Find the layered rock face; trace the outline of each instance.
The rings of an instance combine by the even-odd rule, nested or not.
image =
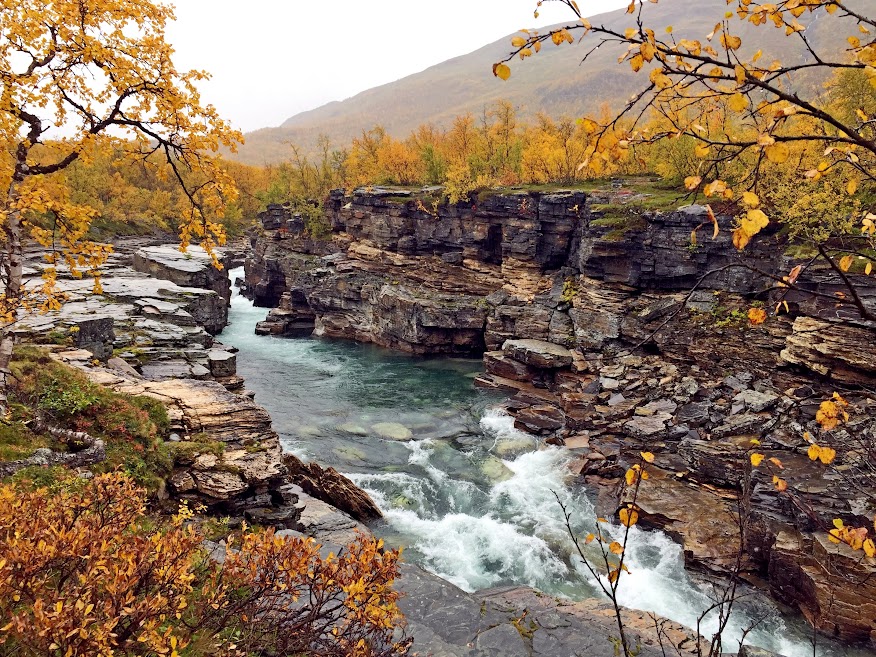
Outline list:
[[[333,235],[322,243],[305,237],[302,223],[277,206],[265,215],[247,264],[247,287],[257,304],[278,305],[259,330],[276,334],[308,332],[371,342],[414,353],[484,354],[485,371],[478,384],[508,391],[516,425],[576,453],[575,472],[596,491],[604,514],[613,513],[628,496],[621,476],[643,449],[657,454],[652,478],[640,490],[641,524],[666,530],[683,544],[689,565],[716,574],[734,570],[736,547],[744,540],[743,572],[754,583],[765,583],[780,600],[800,608],[822,631],[850,640],[876,640],[876,595],[871,587],[848,582],[872,582],[873,565],[822,539],[834,517],[854,526],[872,526],[874,514],[872,470],[876,461],[876,401],[866,390],[876,384],[876,327],[860,320],[839,295],[843,282],[826,269],[805,271],[795,291],[775,289],[774,281],[760,272],[782,275],[797,263],[783,255],[786,245],[778,232],[763,233],[740,255],[731,245],[732,218],[718,216],[720,232],[715,241],[705,207],[639,216],[594,212],[589,198],[581,192],[489,194],[456,207],[436,206],[398,189],[333,195],[326,211]],[[838,389],[849,399],[850,425],[822,436],[814,418],[818,405]],[[770,470],[757,470],[747,484],[751,441],[785,467],[770,466],[789,483],[786,494],[776,491]],[[811,464],[806,455],[806,432],[838,448],[838,470]],[[757,327],[749,325],[746,311],[756,302],[770,310],[786,300],[788,310]],[[751,490],[746,536],[740,538],[736,529],[738,500]],[[863,303],[876,309],[876,287],[854,275]]]
[[[247,260],[246,287],[257,304],[280,305],[260,330],[280,334],[292,327],[305,330],[309,320],[318,335],[350,338],[420,354],[480,354],[486,349],[492,312],[488,297],[506,287],[515,298],[526,298],[552,284],[543,273],[563,266],[573,245],[585,198],[580,192],[541,196],[489,196],[480,205],[473,203],[434,216],[413,201],[401,202],[392,195],[358,195],[351,201],[338,194],[332,196],[328,214],[336,237],[329,243],[303,239],[303,225],[293,217],[278,219],[282,211],[275,207],[263,216],[264,233],[255,240],[253,257]]]
[[[231,296],[231,284],[226,270],[232,258],[223,250],[217,251],[217,261],[222,265],[222,269],[215,267],[213,260],[200,246],[190,246],[183,254],[177,245],[164,245],[146,246],[136,250],[133,254],[132,266],[135,271],[144,273],[155,279],[171,281],[180,286],[210,290],[217,294],[216,304],[205,304],[194,308],[193,316],[194,320],[212,334],[219,333],[228,322],[228,307]]]

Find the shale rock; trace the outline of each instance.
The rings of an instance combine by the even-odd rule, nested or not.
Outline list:
[[[382,513],[367,493],[333,468],[323,468],[314,462],[305,463],[291,454],[284,454],[283,461],[291,480],[306,493],[331,505],[347,513],[356,520],[365,522],[383,517]]]
[[[526,340],[512,340],[506,341],[502,348],[503,353],[510,358],[535,368],[550,369],[566,368],[571,366],[573,360],[571,352],[567,348],[545,341],[524,339]]]
[[[787,337],[786,347],[781,353],[782,361],[802,367],[839,382],[855,384],[871,382],[876,375],[876,329],[852,326],[836,322],[828,322],[809,317],[801,316],[795,320],[792,334]]]

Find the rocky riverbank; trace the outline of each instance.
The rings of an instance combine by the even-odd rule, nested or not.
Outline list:
[[[173,471],[160,495],[205,506],[212,514],[229,517],[232,526],[242,521],[277,527],[281,534],[314,536],[328,548],[337,550],[368,528],[359,521],[373,519],[381,513],[367,495],[337,471],[282,454],[269,414],[255,402],[236,372],[235,348],[218,343],[212,336],[227,323],[228,289],[210,267],[210,258],[196,249],[182,255],[174,246],[128,242],[118,245],[103,276],[103,295],[91,295],[87,284],[60,271],[59,284],[69,297],[60,313],[29,316],[18,328],[18,340],[44,345],[53,358],[84,373],[93,382],[130,395],[146,395],[164,402],[170,422],[168,439],[175,444]],[[575,654],[613,655],[611,610],[601,603],[566,604],[535,593],[532,589],[490,590],[474,596],[408,563],[397,586],[405,593],[403,608],[416,652],[438,655],[555,655],[559,649]],[[692,655],[694,640],[686,629],[668,622],[659,637],[648,615],[629,611],[631,632],[646,654],[656,654],[661,639]],[[50,450],[41,450],[23,465],[64,463],[83,470],[104,458],[102,442],[57,458]],[[33,251],[27,271],[30,285],[39,284],[40,254]],[[19,467],[15,464],[3,464],[6,476]],[[228,263],[235,255],[222,252],[220,259]]]
[[[712,224],[701,206],[642,216],[594,211],[591,198],[580,192],[487,194],[457,207],[431,209],[406,190],[334,193],[327,208],[331,240],[309,240],[301,220],[274,206],[264,216],[247,262],[246,287],[256,303],[276,307],[258,330],[275,335],[308,333],[349,338],[421,354],[484,354],[485,372],[479,384],[508,391],[517,426],[576,452],[581,481],[598,492],[603,513],[613,513],[626,494],[621,475],[642,449],[656,453],[658,466],[640,493],[641,523],[666,530],[683,544],[688,565],[715,574],[733,569],[739,539],[736,520],[752,439],[770,456],[781,460],[790,495],[779,493],[764,470],[754,471],[743,569],[745,577],[801,611],[823,632],[851,641],[876,641],[876,593],[872,563],[823,538],[833,518],[865,527],[873,522],[874,396],[869,392],[876,381],[876,331],[836,296],[843,283],[827,270],[810,271],[801,280],[802,292],[778,289],[762,272],[788,272],[794,265],[780,233],[764,234],[740,257],[730,243],[731,217],[718,217],[721,232],[714,242],[702,234],[693,246],[690,231]],[[807,459],[805,433],[819,436],[815,415],[820,403],[838,389],[849,401],[850,422],[823,438],[839,450],[838,467],[829,471]],[[753,303],[772,309],[778,300],[788,301],[788,311],[756,327],[745,316]],[[863,303],[874,306],[876,289],[857,275]]]

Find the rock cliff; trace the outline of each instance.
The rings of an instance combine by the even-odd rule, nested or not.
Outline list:
[[[737,501],[751,491],[743,573],[753,582],[765,584],[777,598],[802,610],[822,631],[849,640],[876,640],[876,590],[848,582],[873,581],[874,566],[821,539],[834,517],[854,524],[872,524],[874,513],[872,470],[876,461],[876,400],[868,391],[876,381],[876,327],[860,320],[839,295],[843,283],[828,270],[807,270],[795,292],[776,287],[769,275],[789,271],[794,265],[781,232],[765,232],[741,255],[730,244],[732,217],[718,216],[719,236],[710,240],[712,225],[703,207],[691,206],[669,213],[629,214],[622,206],[595,212],[591,196],[580,192],[484,194],[458,206],[439,205],[407,190],[375,190],[332,194],[325,210],[333,232],[328,240],[309,239],[302,221],[276,205],[264,214],[246,264],[246,289],[257,304],[274,307],[258,330],[276,334],[306,333],[355,339],[419,354],[484,354],[485,372],[478,384],[508,391],[517,426],[576,452],[581,481],[597,492],[605,513],[614,513],[626,496],[621,475],[643,449],[656,453],[658,466],[640,498],[642,524],[666,530],[684,545],[688,565],[711,572],[728,573],[735,565]],[[823,437],[840,451],[839,478],[806,459],[806,432],[817,436],[816,410],[837,389],[849,398],[851,422],[842,430]],[[756,470],[749,485],[747,463],[752,438],[784,465],[789,492],[778,493],[770,477]],[[750,326],[746,314],[753,303],[772,309],[781,300],[788,310],[759,326]],[[876,287],[855,276],[864,304],[876,309]],[[806,513],[789,502],[805,499]]]

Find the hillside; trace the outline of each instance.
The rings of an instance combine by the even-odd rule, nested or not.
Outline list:
[[[346,145],[363,130],[380,124],[394,137],[404,137],[422,123],[446,125],[454,116],[468,112],[478,114],[491,102],[503,98],[514,102],[524,117],[543,111],[555,116],[598,111],[603,106],[616,106],[630,95],[640,82],[627,66],[618,66],[618,49],[605,45],[583,62],[582,57],[594,45],[591,39],[573,46],[547,47],[535,57],[512,65],[513,77],[504,83],[493,77],[490,66],[510,51],[510,35],[469,54],[451,59],[400,80],[365,91],[351,98],[295,115],[278,127],[259,130],[246,135],[247,142],[236,158],[253,165],[274,162],[288,157],[288,143],[296,143],[309,151],[320,134],[328,134],[334,146]],[[704,39],[727,9],[726,0],[664,0],[656,5],[646,4],[645,22],[659,31],[670,24],[677,38]],[[737,21],[734,27],[745,43],[764,50],[764,57],[781,57],[786,64],[802,57],[799,42],[770,27],[756,27]],[[822,29],[816,13],[815,18],[805,15],[800,19],[807,27],[806,36],[817,50],[840,50],[845,36]],[[623,29],[634,25],[634,17],[620,10],[590,18],[592,23]]]

